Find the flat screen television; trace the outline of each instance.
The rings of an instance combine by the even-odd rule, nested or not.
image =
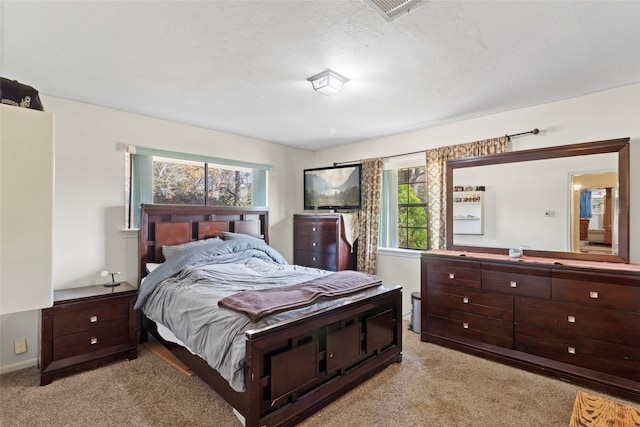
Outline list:
[[[361,164],[353,164],[310,169],[304,169],[304,210],[356,210],[361,208]]]

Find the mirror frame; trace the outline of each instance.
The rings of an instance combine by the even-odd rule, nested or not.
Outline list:
[[[537,250],[525,250],[525,256],[628,263],[629,259],[629,168],[630,161],[629,150],[629,138],[607,140],[509,152],[450,160],[446,161],[446,248],[450,250],[504,254],[508,254],[508,248],[455,245],[453,241],[453,215],[447,214],[453,211],[453,173],[455,169],[489,165],[568,157],[607,153],[618,153],[618,180],[619,184],[618,229],[619,240],[618,255],[595,254]]]

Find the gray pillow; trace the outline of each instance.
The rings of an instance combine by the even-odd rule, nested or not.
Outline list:
[[[230,232],[223,232],[223,239],[227,241],[230,240],[241,240],[248,241],[252,242],[256,244],[265,244],[266,246],[266,242],[262,239],[249,235]]]
[[[193,241],[182,244],[170,246],[162,246],[162,252],[165,260],[169,260],[170,258],[175,256],[189,249],[206,244],[218,242],[222,243],[224,241],[218,237],[206,239]]]

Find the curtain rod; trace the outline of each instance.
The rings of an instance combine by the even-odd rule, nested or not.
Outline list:
[[[508,142],[511,137],[522,136],[522,135],[531,134],[536,135],[540,132],[538,128],[534,128],[533,130],[509,135],[510,134],[504,134]],[[382,159],[386,159],[403,156],[421,153],[425,152],[427,150],[420,150],[418,151],[410,152],[406,153],[391,155],[382,157]],[[349,164],[354,164],[362,162],[358,160],[356,161],[334,162],[333,165],[334,166]]]

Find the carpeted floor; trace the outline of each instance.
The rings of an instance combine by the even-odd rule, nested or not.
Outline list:
[[[486,426],[496,427],[503,426],[568,427],[577,391],[583,388],[419,341],[419,334],[404,330],[403,363],[393,365],[300,424],[304,427],[335,426]],[[59,426],[240,426],[229,405],[197,377],[186,377],[141,345],[138,359],[131,361],[126,360],[57,380],[48,386],[40,387],[38,369],[32,368],[0,375],[0,425],[4,427]],[[595,391],[588,392],[634,406],[638,404],[602,394]]]

